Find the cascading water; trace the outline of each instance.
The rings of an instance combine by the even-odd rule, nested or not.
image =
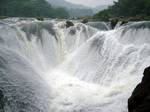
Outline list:
[[[0,22],[0,93],[1,98],[3,95],[4,109],[5,112],[21,112],[25,111],[30,112],[115,112],[127,112],[127,100],[131,94],[132,90],[141,79],[144,68],[149,65],[150,57],[150,41],[149,37],[150,31],[149,22],[144,22],[134,23],[110,31],[98,30],[92,27],[76,22],[74,22],[75,26],[70,27],[66,29],[64,21],[48,20],[40,22],[33,19],[29,20],[23,19],[22,20],[16,19],[11,19]]]
[[[106,31],[112,29],[109,27],[109,23],[101,22],[88,22],[87,25],[89,25],[93,27],[102,31]]]

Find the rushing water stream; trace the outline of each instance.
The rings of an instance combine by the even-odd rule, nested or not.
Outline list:
[[[5,112],[127,112],[127,101],[133,90],[140,80],[141,80],[143,71],[145,67],[149,66],[150,58],[150,22],[145,22],[131,23],[125,26],[119,27],[119,26],[114,30],[109,30],[109,27],[103,23],[90,23],[88,26],[74,21],[75,26],[67,28],[65,26],[65,21],[49,20],[41,22],[31,19],[21,19],[13,18],[0,21],[0,90],[3,94],[5,106],[4,107]]]

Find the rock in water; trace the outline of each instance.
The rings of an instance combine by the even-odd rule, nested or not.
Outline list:
[[[4,96],[3,92],[4,91],[0,90],[0,112],[4,112],[4,107],[5,105],[4,98],[5,100]]]
[[[74,26],[73,22],[69,21],[66,21],[66,27],[68,28],[72,26]]]
[[[117,24],[119,20],[117,18],[113,18],[115,19],[110,20],[111,28],[114,29]]]
[[[144,76],[141,83],[137,85],[137,86],[134,90],[131,96],[128,101],[128,108],[129,112],[150,112],[150,67],[149,67],[145,69],[144,72]]]
[[[87,19],[84,19],[80,22],[84,24],[88,23],[88,20]]]

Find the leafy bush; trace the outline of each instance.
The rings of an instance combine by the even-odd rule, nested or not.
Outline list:
[[[101,20],[106,21],[110,20],[110,18],[112,18],[116,17],[121,19],[124,18],[128,18],[128,19],[133,21],[134,20],[148,20],[149,17],[147,16],[150,16],[150,0],[117,0],[119,1],[113,3],[115,4],[109,7],[109,8],[102,11],[101,11],[95,15],[94,15],[93,19]]]

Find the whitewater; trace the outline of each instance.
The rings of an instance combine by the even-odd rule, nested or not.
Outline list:
[[[136,85],[141,81],[143,70],[149,65],[150,59],[150,22],[132,22],[122,26],[118,25],[114,30],[110,28],[108,23],[100,22],[92,22],[85,24],[73,20],[74,25],[66,29],[66,20],[51,20],[37,21],[36,19],[14,18],[11,18],[0,21],[0,90],[4,96],[4,111],[7,112],[127,112],[127,101]]]

